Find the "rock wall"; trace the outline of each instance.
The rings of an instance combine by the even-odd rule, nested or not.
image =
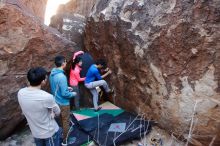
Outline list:
[[[87,21],[85,31],[85,47],[96,58],[105,57],[108,61],[108,63],[113,72],[110,82],[116,89],[114,103],[131,111],[142,114],[159,122],[159,125],[178,137],[189,140],[193,145],[208,145],[213,140],[213,145],[220,145],[220,97],[219,93],[220,89],[220,20],[220,0],[120,0],[103,0],[97,3],[91,16]]]
[[[84,47],[84,42],[83,38],[85,25],[85,17],[81,15],[77,14],[61,13],[56,14],[58,15],[53,16],[51,20],[50,27],[56,28],[62,35],[62,36],[71,41],[74,41],[78,49],[83,49]]]
[[[45,12],[46,10],[47,0],[36,0],[38,1],[34,0],[21,0],[22,3],[32,11],[35,15],[36,16],[38,16],[43,22],[44,20]]]
[[[91,13],[92,9],[97,2],[99,0],[71,0],[67,3],[62,5],[60,5],[56,15],[51,18],[50,26],[57,29],[60,33],[61,32],[64,37],[71,41],[74,40],[76,41],[76,44],[78,48],[82,49],[84,48],[83,41],[84,43],[83,39],[85,24],[86,17]]]
[[[98,0],[70,0],[67,4],[63,5],[60,6],[58,10],[58,13],[75,13],[85,16],[89,16],[90,12],[91,14],[92,8],[93,8],[95,4]]]
[[[61,36],[61,34],[57,31],[44,25],[42,22],[28,11],[27,12],[27,8],[20,4],[18,1],[15,0],[8,3],[6,2],[0,2],[0,84],[1,82],[0,91],[0,140],[6,138],[14,129],[24,118],[21,113],[17,100],[17,91],[21,88],[27,86],[26,75],[27,71],[32,67],[41,66],[45,67],[49,71],[54,65],[54,57],[59,54],[61,54],[69,58],[72,56],[73,48],[75,46],[74,42],[71,42]]]

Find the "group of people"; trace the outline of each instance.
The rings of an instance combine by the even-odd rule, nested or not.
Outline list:
[[[109,94],[113,93],[113,90],[109,88],[108,83],[102,79],[111,74],[111,70],[108,69],[105,60],[100,59],[90,66],[86,74],[86,77],[80,77],[81,67],[83,63],[81,56],[84,52],[83,51],[79,51],[73,54],[71,67],[69,75],[69,81],[68,81],[64,71],[67,65],[67,61],[64,56],[59,55],[55,57],[55,63],[56,67],[52,69],[52,70],[49,76],[49,81],[51,89],[51,94],[47,92],[42,90],[41,87],[46,84],[48,76],[47,71],[42,67],[31,68],[27,74],[27,78],[29,82],[29,86],[24,88],[20,89],[18,93],[18,101],[23,113],[26,118],[37,146],[54,146],[67,145],[67,133],[69,128],[70,102],[73,98],[75,109],[79,109],[80,105],[79,101],[80,97],[79,86],[78,87],[79,82],[84,82],[85,87],[88,88],[93,96],[93,100],[94,110],[96,112],[102,108],[98,106],[98,93],[96,88],[100,86],[104,88],[105,92]],[[102,70],[106,71],[103,75],[99,72]]]

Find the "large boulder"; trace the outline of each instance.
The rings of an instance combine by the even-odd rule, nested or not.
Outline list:
[[[26,74],[28,70],[32,67],[40,66],[45,67],[49,71],[54,65],[54,57],[59,54],[61,54],[69,58],[72,56],[73,48],[75,44],[66,39],[63,38],[59,32],[53,29],[46,26],[37,18],[29,12],[25,6],[20,5],[20,3],[15,0],[13,2],[7,3],[0,2],[0,84],[1,82],[0,91],[0,134],[0,139],[6,138],[24,118],[21,113],[17,100],[17,91],[21,88],[27,86]]]
[[[71,0],[67,3],[59,6],[57,12],[58,13],[51,18],[50,26],[57,29],[64,37],[71,41],[75,41],[78,48],[80,49],[84,49],[83,41],[84,35],[85,21],[87,16],[89,16],[93,8],[97,1],[97,0],[75,0]]]
[[[85,16],[89,16],[94,6],[98,1],[99,0],[70,0],[69,2],[63,5],[60,5],[59,9],[58,9],[57,13],[71,13],[71,14],[75,13]]]
[[[31,10],[32,13],[34,13],[34,15],[40,18],[40,20],[44,21],[45,11],[46,11],[47,1],[49,0],[37,0],[39,1],[33,0],[21,0],[22,3]]]
[[[95,6],[91,16],[87,21],[85,31],[85,48],[96,58],[102,57],[106,58],[110,67],[113,71],[111,79],[111,84],[116,88],[114,103],[122,107],[158,121],[161,127],[165,128],[174,135],[181,137],[196,145],[207,145],[212,141],[212,145],[220,145],[220,94],[220,84],[219,80],[220,76],[220,0],[198,0],[196,1],[188,0],[118,0],[101,0]]]
[[[59,13],[57,14],[51,18],[50,27],[56,28],[62,35],[62,36],[71,41],[73,41],[76,43],[76,47],[79,49],[83,49],[84,47],[84,40],[83,40],[85,24],[85,17],[81,15],[77,14],[63,13]]]

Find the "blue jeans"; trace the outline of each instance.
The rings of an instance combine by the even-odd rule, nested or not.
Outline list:
[[[61,146],[62,138],[62,128],[59,128],[59,129],[52,137],[44,139],[34,138],[36,146]]]

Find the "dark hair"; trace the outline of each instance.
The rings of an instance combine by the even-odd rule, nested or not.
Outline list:
[[[75,69],[76,64],[78,64],[81,60],[82,62],[82,58],[78,56],[76,56],[76,57],[72,63],[72,69]]]
[[[105,60],[103,59],[99,59],[97,60],[96,60],[95,64],[98,65],[102,65],[102,67],[104,70],[107,66],[107,64]]]
[[[40,67],[35,67],[37,68],[32,68],[28,71],[27,78],[30,83],[31,86],[36,86],[40,85],[42,81],[46,79],[47,72],[44,68]]]
[[[65,60],[65,57],[60,55],[58,56],[56,56],[55,59],[55,63],[56,67],[61,67]]]

